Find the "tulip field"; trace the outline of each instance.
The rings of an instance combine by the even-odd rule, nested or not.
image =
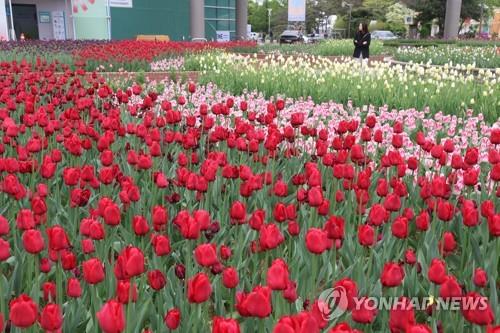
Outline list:
[[[232,46],[216,52],[197,49],[194,55],[163,60],[154,55],[145,62],[178,69],[194,66],[200,69],[199,82],[150,81],[142,83],[108,78],[88,68],[99,66],[96,53],[115,54],[119,48],[98,42],[67,49],[68,62],[41,56],[28,60],[2,58],[0,69],[0,332],[155,333],[167,332],[258,333],[360,333],[500,332],[500,120],[498,71],[480,73],[480,79],[448,69],[427,71],[415,64],[406,68],[377,64],[362,70],[354,61],[332,62],[318,58],[257,60],[228,53]],[[385,308],[373,306],[373,300],[392,298],[404,306]],[[142,47],[116,62],[138,61]],[[458,309],[442,309],[439,302],[458,299]],[[324,298],[327,290],[343,290],[342,298]],[[420,307],[411,300],[416,298],[432,300]],[[337,86],[323,89],[331,78]],[[312,71],[332,65],[330,72]],[[405,87],[396,85],[396,80],[404,80]],[[158,44],[155,52],[167,52]]]

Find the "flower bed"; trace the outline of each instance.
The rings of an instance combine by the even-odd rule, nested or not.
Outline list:
[[[307,54],[319,56],[353,56],[354,46],[352,39],[343,39],[339,40],[329,39],[315,44],[301,44],[289,45],[269,44],[263,45],[258,48],[259,52],[270,53],[278,52],[282,54]],[[373,40],[370,46],[370,55],[381,55],[385,53],[382,42]]]
[[[449,64],[450,66],[463,65],[469,65],[473,67],[486,68],[500,68],[500,58],[496,47],[459,47],[449,46],[447,47],[422,47],[418,48],[412,47],[404,47],[398,48],[394,55],[395,59],[397,60],[409,62],[442,65]]]
[[[92,71],[104,68],[108,71],[149,71],[151,62],[157,59],[159,60],[190,53],[196,53],[217,50],[239,50],[252,49],[256,47],[255,42],[226,42],[222,43],[216,42],[197,43],[189,42],[159,42],[123,40],[110,42],[102,41],[62,41],[42,42],[38,41],[14,42],[4,42],[0,47],[0,61],[20,61],[24,59],[30,63],[36,63],[38,58],[51,63],[55,61],[72,66],[85,64],[87,70]]]
[[[495,122],[499,118],[498,110],[500,106],[500,86],[498,82],[499,72],[484,71],[476,74],[471,71],[459,72],[447,66],[436,68],[411,64],[407,66],[392,66],[388,63],[374,62],[368,67],[361,68],[359,62],[348,57],[338,62],[322,57],[301,57],[267,56],[265,60],[255,57],[246,57],[233,54],[202,54],[184,61],[191,70],[197,69],[203,71],[200,79],[202,83],[214,82],[224,89],[240,95],[245,89],[256,89],[268,96],[284,95],[297,98],[310,96],[317,102],[333,100],[344,103],[351,101],[356,105],[386,105],[390,108],[405,109],[414,107],[420,110],[428,108],[434,113],[442,111],[448,114],[463,115],[470,109],[482,114],[490,122]]]
[[[268,100],[258,93],[231,96],[213,86],[153,82],[120,90],[110,89],[112,82],[80,70],[55,76],[57,66],[4,63],[0,70],[1,95],[0,122],[0,306],[0,328],[74,332],[159,332],[168,329],[183,332],[410,332],[498,330],[499,310],[497,286],[500,249],[500,150],[500,124],[488,125],[478,116],[466,114],[464,118],[408,110],[399,112],[383,108],[356,109],[333,103],[316,104],[309,100]],[[433,301],[423,307],[409,306],[409,297],[460,298],[458,311],[439,309]],[[377,310],[366,301],[366,297],[396,297],[405,307]],[[329,297],[332,286],[342,297]],[[464,302],[483,305],[472,309]]]

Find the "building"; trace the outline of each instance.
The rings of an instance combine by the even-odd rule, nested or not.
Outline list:
[[[0,0],[0,39],[10,39],[13,30],[18,40],[22,34],[25,38],[46,40],[61,39],[131,39],[139,35],[167,35],[174,40],[180,40],[205,39],[209,40],[246,39],[247,33],[248,9],[248,0]]]
[[[492,16],[491,23],[489,29],[490,34],[494,37],[497,38],[499,38],[500,34],[500,8],[496,8],[493,13],[493,18]]]

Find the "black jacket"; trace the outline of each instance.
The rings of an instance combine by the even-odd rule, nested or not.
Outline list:
[[[369,32],[365,34],[361,33],[363,32],[357,31],[354,39],[354,43],[355,47],[353,57],[358,59],[361,55],[363,59],[368,58],[369,58],[369,48],[371,40],[371,35]]]

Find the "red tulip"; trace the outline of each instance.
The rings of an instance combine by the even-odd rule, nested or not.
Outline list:
[[[13,325],[17,327],[25,328],[29,327],[33,325],[37,319],[38,315],[38,307],[29,296],[23,294],[16,298],[10,301],[10,319]]]
[[[404,297],[400,297],[395,305],[390,309],[389,318],[389,327],[392,332],[406,332],[410,327],[416,323],[414,310],[411,302],[408,298]]]
[[[265,210],[256,210],[251,216],[248,223],[249,223],[250,227],[255,230],[260,230],[265,221]]]
[[[230,247],[223,245],[220,248],[220,255],[223,260],[228,260],[232,255],[232,251]]]
[[[260,233],[259,242],[262,249],[263,250],[269,249],[273,249],[280,245],[284,241],[284,237],[278,227],[274,224],[266,224],[261,226]]]
[[[384,265],[381,275],[381,282],[383,286],[388,287],[395,287],[400,285],[405,276],[404,270],[398,263],[389,262]]]
[[[24,248],[28,253],[35,254],[41,252],[44,248],[45,245],[43,237],[40,231],[35,229],[31,229],[24,232],[23,231],[22,239]]]
[[[300,313],[292,316],[281,317],[278,322],[274,328],[273,333],[285,333],[289,332],[306,333],[319,333],[320,329],[316,320],[312,314],[304,311]]]
[[[360,225],[358,228],[358,239],[359,243],[363,246],[371,246],[375,244],[375,231],[373,227],[369,225]]]
[[[132,221],[132,226],[135,234],[139,236],[141,236],[146,235],[149,231],[149,226],[146,219],[142,216],[138,215],[135,215]]]
[[[236,307],[240,315],[246,317],[253,317],[264,318],[269,316],[272,310],[271,297],[271,289],[267,287],[256,286],[251,292],[247,294],[240,292],[236,294]]]
[[[487,219],[489,231],[492,236],[496,237],[500,237],[500,214],[495,214]]]
[[[167,282],[165,277],[163,273],[159,270],[153,270],[148,272],[147,276],[148,280],[148,284],[149,284],[151,288],[157,291],[162,289],[166,284]]]
[[[447,255],[455,250],[457,246],[457,244],[454,236],[453,233],[446,231],[443,235],[443,237],[438,246],[441,251],[445,254],[443,255]]]
[[[49,241],[49,248],[52,250],[57,251],[61,250],[66,249],[70,246],[68,237],[65,230],[60,226],[54,226],[46,229],[46,231]]]
[[[59,330],[62,326],[63,320],[62,313],[59,305],[55,304],[49,303],[43,309],[40,316],[40,325],[44,330],[49,331],[55,331]]]
[[[235,201],[232,205],[230,209],[230,216],[231,220],[233,220],[239,223],[241,223],[245,221],[246,217],[246,208],[245,204],[239,201]]]
[[[417,229],[421,231],[425,231],[428,230],[430,223],[431,219],[429,214],[425,211],[423,211],[417,216],[416,221],[416,225]]]
[[[213,317],[212,322],[212,333],[240,333],[240,328],[239,324],[236,320],[231,318],[227,319],[220,317],[215,316],[217,317]]]
[[[0,216],[0,236],[4,236],[9,234],[10,230],[10,228],[9,223],[7,219],[1,215]]]
[[[431,333],[433,332],[431,328],[428,326],[424,324],[413,324],[415,325],[410,325],[405,332],[408,333]]]
[[[16,222],[18,228],[22,230],[26,230],[35,228],[35,223],[34,216],[32,211],[28,209],[21,209],[18,213],[17,215]]]
[[[44,282],[42,286],[43,293],[43,297],[45,301],[54,300],[56,299],[56,287],[55,283],[51,282]]]
[[[124,311],[122,304],[114,300],[108,300],[97,313],[96,316],[100,327],[104,333],[120,333],[124,331],[126,325]]]
[[[203,273],[199,273],[187,281],[187,294],[189,302],[194,303],[202,303],[208,300],[212,293],[212,288],[209,279],[207,275]]]
[[[372,225],[379,226],[388,221],[388,214],[386,210],[383,205],[379,204],[376,204],[372,206],[368,215],[368,219],[367,222]]]
[[[122,250],[116,261],[114,270],[116,278],[122,280],[126,280],[139,275],[145,271],[144,262],[144,256],[142,252],[139,248],[129,246]]]
[[[218,262],[217,253],[217,249],[215,244],[211,244],[207,243],[208,244],[204,244],[198,245],[195,249],[194,254],[196,262],[200,265],[205,267],[209,267],[217,263]]]
[[[79,280],[75,278],[69,278],[67,282],[67,285],[66,292],[69,298],[70,297],[74,298],[78,298],[81,296],[82,292]]]
[[[444,282],[440,285],[439,294],[440,297],[445,299],[455,297],[461,297],[462,295],[462,288],[458,283],[455,277],[451,275],[449,275],[445,278]]]
[[[305,239],[306,247],[311,253],[316,254],[321,254],[328,249],[332,248],[333,242],[328,237],[327,233],[320,229],[314,228],[310,228],[307,233]]]
[[[129,281],[119,280],[118,282],[117,280],[116,295],[116,300],[123,304],[127,304],[131,301],[136,303],[138,295],[137,286]],[[129,289],[132,288],[132,290]]]
[[[408,237],[409,230],[408,229],[408,219],[405,217],[400,216],[395,219],[391,226],[391,230],[393,235],[398,238],[403,239]]]
[[[229,267],[224,269],[223,273],[222,278],[223,285],[227,288],[231,289],[236,287],[238,285],[239,281],[238,273],[237,273],[236,269],[232,267]]]
[[[164,256],[170,254],[171,250],[171,247],[169,238],[165,235],[154,235],[151,240],[155,254],[158,256]]]
[[[373,303],[374,302],[371,298],[363,297],[357,301],[357,306],[352,309],[351,314],[353,321],[360,323],[367,324],[373,322],[377,314],[377,310]]]
[[[340,323],[333,327],[328,333],[362,333],[362,332],[356,329],[351,328],[348,323]]]
[[[462,313],[465,319],[473,324],[485,326],[494,323],[495,319],[494,314],[489,303],[488,304],[487,298],[475,292],[468,292],[462,300]]]
[[[400,210],[399,209],[401,208],[401,202],[399,196],[393,193],[390,193],[386,198],[384,202],[384,208],[389,211],[391,212],[395,212]]]
[[[331,239],[338,239],[342,240],[344,237],[344,225],[345,223],[343,218],[341,217],[335,216],[331,216],[327,221],[325,224],[324,230],[328,233],[328,237]]]
[[[0,262],[3,261],[7,260],[11,256],[10,251],[10,246],[9,242],[5,241],[4,239],[0,238]]]
[[[297,283],[293,281],[289,280],[286,289],[282,291],[283,298],[285,298],[288,302],[292,303],[296,301],[298,297],[297,292]]]
[[[288,265],[286,263],[283,259],[277,258],[279,259],[274,260],[267,272],[267,285],[270,289],[275,290],[284,290],[287,288],[289,277]]]
[[[476,268],[474,272],[473,279],[474,284],[478,287],[486,287],[488,282],[488,276],[486,272],[486,271],[481,268]]]
[[[439,285],[443,283],[446,279],[446,265],[444,261],[434,258],[436,259],[432,259],[431,263],[428,270],[428,279],[432,282]]]
[[[92,284],[97,284],[103,281],[105,277],[105,273],[102,262],[97,258],[92,258],[82,263],[83,269],[83,273],[84,279],[87,283]]]
[[[160,206],[154,206],[152,210],[152,220],[155,230],[158,231],[162,226],[167,224],[168,220],[168,212],[164,207]]]
[[[171,308],[166,314],[164,318],[164,322],[167,327],[171,330],[175,330],[179,327],[181,320],[181,312],[176,308]]]
[[[323,202],[324,198],[323,199],[323,194],[320,187],[314,187],[310,189],[307,194],[307,198],[308,202],[311,206],[316,207],[320,206]]]
[[[355,281],[348,278],[344,278],[334,283],[333,288],[335,289],[342,288],[342,290],[347,299],[347,304],[342,304],[339,299],[334,299],[338,306],[347,308],[343,310],[352,310],[355,305],[355,300],[358,296],[358,290],[357,285]]]

